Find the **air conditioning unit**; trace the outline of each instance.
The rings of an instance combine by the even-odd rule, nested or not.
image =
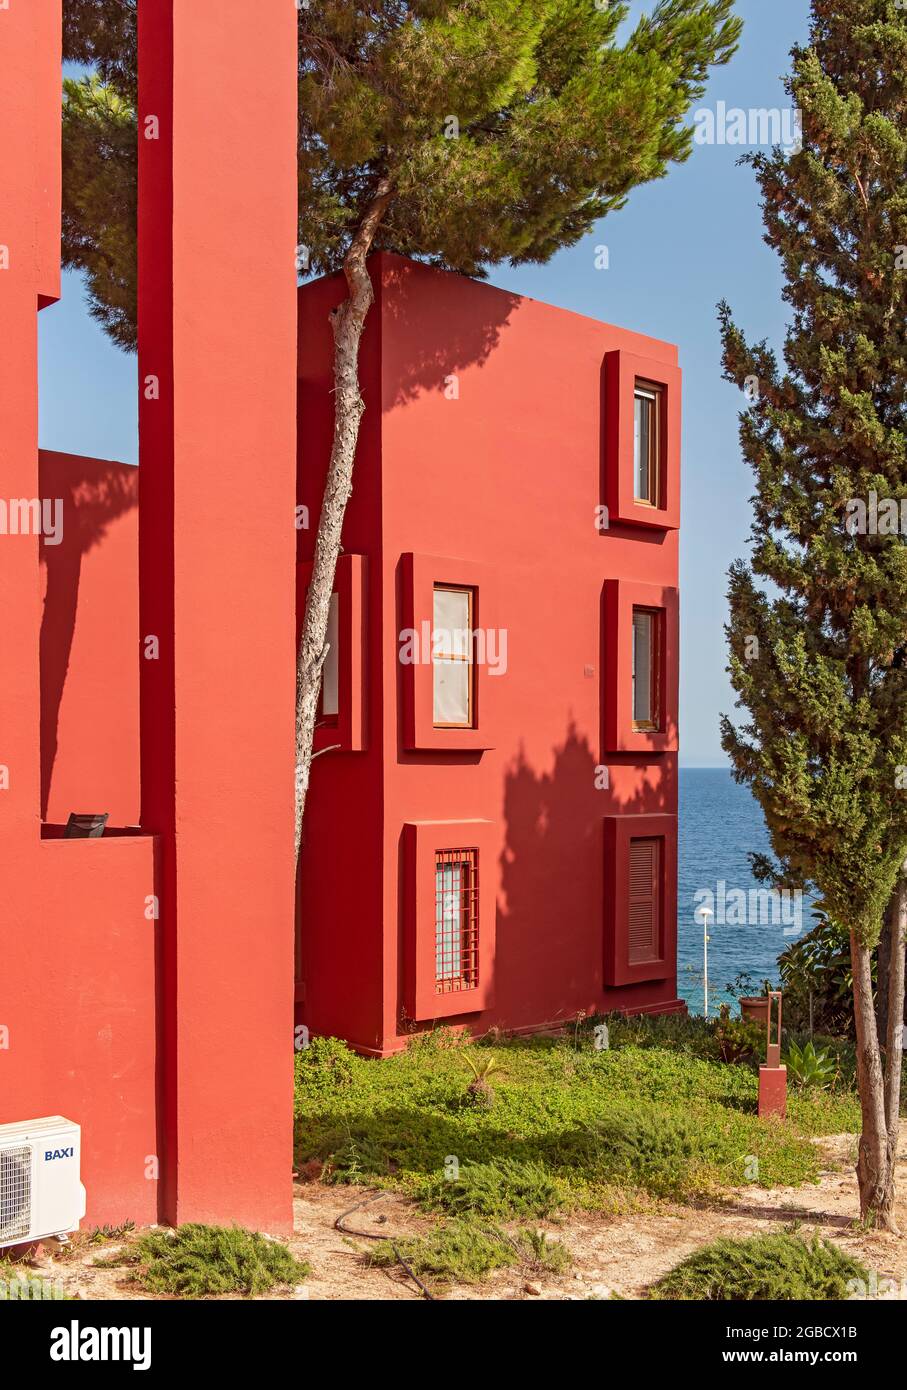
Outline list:
[[[86,1208],[85,1190],[80,1180],[80,1126],[59,1116],[0,1125],[0,1247],[69,1233],[77,1229]]]

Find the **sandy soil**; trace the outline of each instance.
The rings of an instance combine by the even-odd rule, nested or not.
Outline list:
[[[539,1225],[570,1248],[573,1264],[566,1274],[554,1276],[512,1269],[497,1272],[481,1285],[432,1289],[437,1298],[458,1300],[519,1299],[579,1300],[616,1294],[637,1299],[652,1282],[695,1249],[721,1236],[738,1237],[772,1230],[796,1220],[804,1232],[818,1231],[859,1258],[878,1278],[896,1281],[898,1297],[907,1298],[907,1121],[902,1128],[899,1218],[902,1236],[864,1232],[855,1223],[860,1211],[853,1165],[856,1141],[850,1134],[818,1140],[824,1168],[818,1185],[764,1190],[752,1185],[729,1191],[722,1203],[699,1207],[662,1204],[631,1216],[611,1217],[582,1214]],[[385,1271],[368,1265],[369,1238],[341,1233],[333,1224],[343,1212],[376,1194],[367,1188],[326,1187],[313,1180],[294,1187],[295,1234],[290,1244],[295,1254],[309,1263],[313,1272],[301,1287],[276,1294],[282,1299],[349,1300],[421,1299],[424,1295],[402,1268]],[[37,1252],[27,1268],[28,1275],[61,1283],[68,1295],[90,1300],[144,1298],[130,1283],[126,1269],[98,1269],[94,1263],[122,1245],[123,1241],[91,1246],[84,1235],[58,1256],[53,1242]],[[384,1192],[345,1220],[348,1229],[382,1235],[410,1235],[429,1228],[431,1221],[402,1197]]]

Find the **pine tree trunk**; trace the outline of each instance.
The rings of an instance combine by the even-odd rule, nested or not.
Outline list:
[[[898,887],[896,886],[886,910],[877,950],[877,968],[876,1011],[879,1040],[886,1038],[888,1030],[889,1002],[889,976],[891,956],[892,923],[897,904]]]
[[[366,317],[375,297],[365,262],[376,231],[393,193],[389,181],[382,180],[343,262],[350,296],[330,313],[334,340],[334,380],[335,412],[333,442],[316,537],[315,553],[298,653],[295,766],[295,854],[298,867],[323,665],[328,653],[327,635],[329,611],[346,507],[352,490],[352,477],[361,418],[365,408],[359,385],[358,354]]]
[[[854,1013],[857,1043],[857,1076],[862,1116],[857,1173],[860,1196],[861,1217],[870,1224],[885,1229],[893,1228],[893,1203],[894,1171],[889,1158],[889,1138],[886,1114],[886,1097],[871,982],[871,952],[851,933],[850,944],[853,979]]]
[[[888,985],[888,1024],[886,1038],[885,1104],[888,1140],[887,1153],[889,1176],[889,1186],[887,1206],[889,1229],[895,1229],[894,1216],[895,1185],[900,1117],[900,1099],[904,1028],[903,1019],[905,984],[905,945],[907,941],[907,880],[902,876],[898,880],[890,914],[890,959]]]

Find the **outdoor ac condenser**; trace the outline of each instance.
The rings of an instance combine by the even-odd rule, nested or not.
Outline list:
[[[80,1180],[80,1127],[60,1116],[0,1125],[0,1247],[68,1233],[76,1229],[85,1213],[85,1190]]]

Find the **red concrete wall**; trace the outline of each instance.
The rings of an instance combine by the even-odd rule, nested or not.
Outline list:
[[[39,456],[39,485],[42,498],[63,500],[65,523],[60,544],[40,544],[43,597],[40,643],[41,677],[41,789],[42,819],[64,825],[71,812],[108,812],[110,826],[137,826],[140,808],[139,734],[138,503],[138,469],[119,463],[42,450]]]
[[[370,556],[369,621],[371,728],[379,731],[366,754],[327,754],[315,764],[302,873],[302,964],[306,993],[297,1015],[315,1031],[338,1031],[364,1049],[388,1051],[400,1045],[403,980],[401,879],[403,826],[418,821],[485,819],[496,826],[496,941],[493,1008],[460,1021],[475,1027],[527,1028],[608,1008],[676,1008],[676,976],[612,990],[603,985],[604,880],[603,817],[618,814],[677,814],[677,755],[603,752],[603,697],[617,663],[603,644],[602,593],[608,577],[670,587],[677,584],[678,532],[619,525],[597,531],[594,510],[603,500],[603,380],[606,353],[619,349],[674,367],[677,350],[665,343],[383,254],[370,262],[378,293],[364,349],[364,429],[344,546]],[[496,687],[495,746],[487,751],[407,751],[402,728],[402,680],[397,648],[401,609],[401,556],[411,551],[469,561],[493,575],[494,605],[508,631],[508,674],[487,683]],[[327,306],[340,289],[333,279],[300,291],[301,497],[317,496],[329,444]],[[595,788],[595,767],[609,767],[610,790]],[[444,393],[456,376],[456,400]],[[379,942],[382,969],[373,968]]]
[[[294,630],[296,434],[297,12],[293,4],[249,7],[247,0],[160,0],[139,7],[139,298],[141,635],[160,639],[158,655],[141,661],[142,822],[162,840],[164,1213],[170,1221],[234,1221],[274,1232],[291,1228],[294,850],[293,845]]]
[[[157,1064],[155,923],[144,916],[146,896],[154,893],[155,843],[142,835],[93,842],[41,839],[41,694],[39,654],[42,608],[38,535],[3,535],[0,539],[0,759],[8,786],[0,790],[0,880],[4,886],[0,924],[0,1037],[0,1124],[59,1112],[83,1126],[83,1177],[88,1193],[88,1222],[155,1220],[158,1206],[153,1159],[159,1149],[156,1106]],[[0,270],[0,380],[0,497],[40,499],[37,435],[37,310],[59,295],[59,166],[60,0],[33,0],[0,13],[0,118],[5,150],[0,183],[1,243],[9,247],[9,269]],[[63,535],[76,537],[81,517],[68,494]],[[64,623],[55,574],[51,607],[58,630]],[[80,696],[66,714],[78,723],[86,708]],[[58,563],[66,569],[68,540]]]
[[[250,26],[246,0],[164,0],[140,7],[141,112],[158,118],[155,140],[140,139],[140,364],[162,389],[140,409],[142,622],[136,613],[136,476],[99,461],[45,454],[38,479],[36,312],[59,295],[61,0],[29,0],[0,11],[0,119],[5,151],[0,178],[0,498],[63,499],[63,544],[40,547],[38,534],[0,537],[0,1124],[59,1112],[80,1124],[89,1222],[210,1220],[282,1231],[291,1226],[293,975],[293,814],[297,23],[294,6],[267,7]],[[142,830],[68,841],[41,818],[105,809],[121,824],[136,818],[135,666],[142,672]],[[151,635],[159,645],[154,660],[143,659]]]

